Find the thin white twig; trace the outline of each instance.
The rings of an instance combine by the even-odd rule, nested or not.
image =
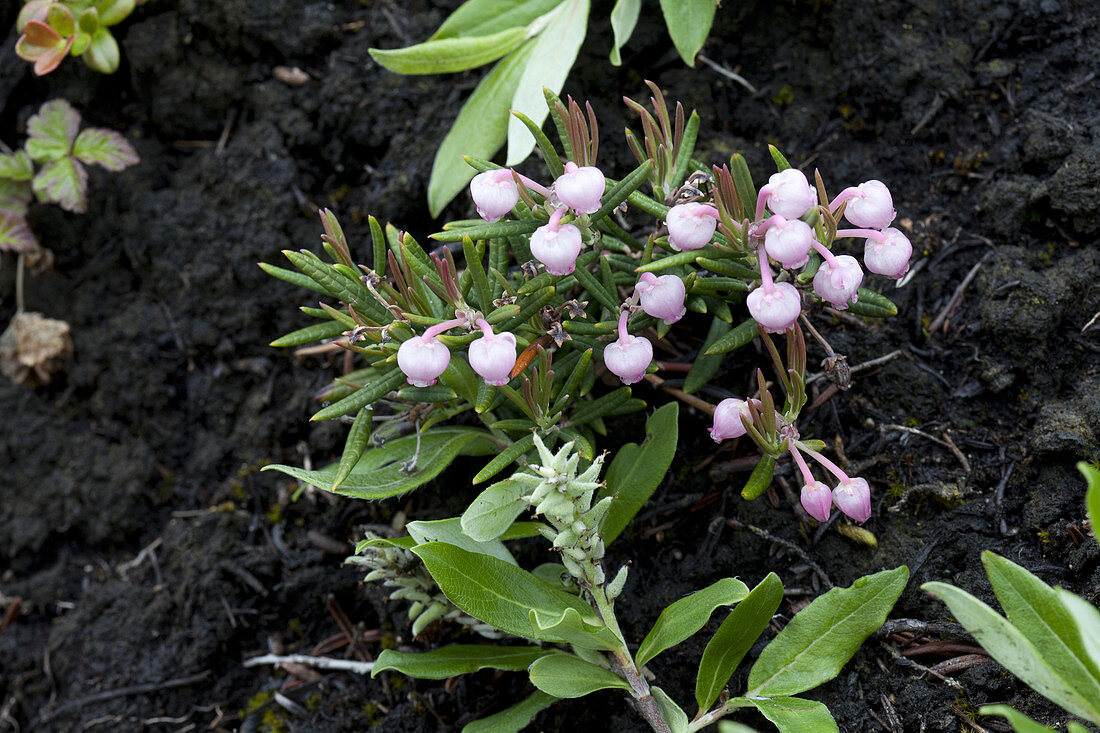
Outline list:
[[[753,95],[757,94],[757,89],[743,77],[727,67],[712,60],[700,53],[695,57],[721,75],[739,84],[749,91]]]
[[[244,661],[243,666],[249,667],[267,664],[278,665],[284,663],[300,664],[325,669],[331,669],[352,672],[365,675],[370,674],[373,669],[374,662],[364,662],[298,654],[286,655],[279,655],[269,654],[249,659]]]

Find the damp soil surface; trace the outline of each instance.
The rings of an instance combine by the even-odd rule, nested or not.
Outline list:
[[[427,214],[425,192],[433,152],[479,74],[400,78],[373,65],[366,50],[424,40],[458,2],[159,0],[143,6],[120,28],[123,68],[104,78],[71,61],[43,80],[14,58],[10,33],[0,54],[0,139],[16,145],[40,103],[64,96],[93,124],[118,129],[134,142],[143,162],[118,176],[92,171],[90,214],[78,217],[35,206],[31,225],[57,258],[52,272],[28,279],[27,308],[71,323],[76,358],[48,387],[0,386],[0,614],[16,607],[0,634],[0,731],[117,731],[453,731],[530,693],[523,675],[484,672],[440,682],[242,666],[246,658],[268,650],[372,658],[384,647],[421,649],[464,638],[458,629],[439,625],[413,640],[401,607],[341,563],[361,527],[455,515],[472,496],[468,464],[410,496],[373,505],[311,492],[292,502],[295,485],[259,467],[272,462],[322,466],[339,453],[345,426],[308,422],[317,390],[345,367],[342,357],[298,356],[266,345],[304,322],[297,308],[313,299],[259,271],[256,262],[280,263],[280,250],[318,247],[318,206],[336,210],[358,254],[367,257],[367,214],[424,236],[440,224]],[[819,169],[832,190],[873,177],[887,182],[915,251],[913,277],[902,287],[874,280],[900,307],[896,318],[872,322],[816,311],[813,323],[852,366],[890,357],[855,372],[852,390],[832,394],[816,381],[802,434],[820,436],[847,467],[872,481],[874,548],[827,527],[804,525],[782,485],[752,504],[739,498],[750,446],[710,443],[703,415],[683,409],[676,462],[668,478],[607,558],[633,567],[620,606],[625,633],[640,640],[665,603],[731,574],[752,584],[774,570],[788,589],[784,618],[829,587],[884,568],[908,564],[912,578],[892,617],[941,624],[947,608],[918,590],[926,580],[950,581],[992,601],[979,553],[990,548],[1096,603],[1100,600],[1100,554],[1084,526],[1083,483],[1072,465],[1100,453],[1100,106],[1100,8],[1094,0],[750,2],[723,4],[704,56],[751,83],[753,91],[707,64],[689,70],[679,61],[654,13],[646,13],[617,70],[607,65],[610,1],[594,2],[593,24],[566,92],[592,102],[601,120],[603,166],[621,173],[634,165],[617,131],[635,122],[618,98],[641,98],[648,78],[703,116],[698,157],[716,163],[742,151],[759,178],[769,169],[768,142],[806,170]],[[872,637],[836,679],[810,694],[828,704],[843,731],[965,731],[982,703],[1007,702],[1048,723],[1063,720],[1058,711],[994,663],[960,653],[903,656],[922,641],[955,640],[943,628],[923,634]],[[623,697],[604,691],[582,701],[563,701],[538,716],[530,730],[644,730]],[[693,697],[694,666],[718,615],[704,633],[649,665],[665,691],[686,705]],[[706,399],[745,394],[760,353],[731,354]],[[691,359],[707,324],[690,315],[666,359]],[[0,321],[14,315],[14,270],[9,256],[0,270]],[[640,439],[642,420],[634,417],[612,432]],[[461,196],[445,215],[468,217],[469,200]],[[304,84],[288,84],[280,67],[304,71]],[[533,563],[544,559],[534,543],[520,552]],[[921,669],[951,660],[940,677]],[[812,372],[825,352],[810,344]],[[640,388],[656,405],[669,397]]]

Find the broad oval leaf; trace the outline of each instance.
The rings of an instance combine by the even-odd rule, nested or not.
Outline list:
[[[419,679],[443,679],[488,668],[510,671],[521,671],[527,669],[534,661],[554,651],[535,646],[467,645],[452,645],[426,652],[406,653],[388,649],[382,651],[374,665],[371,674],[372,678],[384,671],[394,671]]]
[[[463,727],[462,733],[517,733],[527,727],[531,721],[538,713],[547,708],[560,698],[536,690],[534,694],[522,701],[488,717],[469,723]]]
[[[661,0],[661,6],[670,36],[681,57],[688,66],[694,66],[695,56],[702,47],[710,31],[717,5],[717,0]]]
[[[532,683],[539,689],[546,693],[559,698],[574,698],[583,696],[602,689],[619,689],[630,691],[631,687],[623,678],[603,668],[574,656],[563,654],[551,654],[538,659],[529,667],[529,675]]]
[[[103,128],[88,128],[79,133],[73,145],[73,156],[88,164],[98,164],[110,171],[117,172],[138,163],[140,159],[132,145],[119,133]]]
[[[420,450],[415,472],[407,473],[401,465],[413,457],[417,449],[417,435],[410,435],[391,440],[382,446],[365,451],[349,475],[332,493],[359,499],[381,499],[403,494],[437,477],[470,442],[485,437],[486,433],[470,428],[453,427],[436,429],[423,433],[420,440]],[[276,470],[324,490],[332,486],[337,470],[336,465],[313,471],[280,464],[271,464],[262,470]]]
[[[64,210],[75,213],[85,213],[87,208],[87,171],[80,162],[70,157],[62,157],[45,164],[32,181],[32,187],[39,201],[43,203],[56,203]]]
[[[726,578],[674,602],[664,609],[640,646],[636,656],[636,662],[639,667],[644,665],[662,652],[688,638],[704,626],[716,608],[737,603],[748,596],[749,590],[743,582],[732,578]]]
[[[744,657],[770,622],[783,598],[783,586],[776,573],[769,573],[729,614],[705,648],[699,667],[696,686],[696,699],[700,710],[707,710],[716,701]]]
[[[601,529],[605,544],[610,545],[625,528],[661,483],[674,458],[678,437],[678,405],[673,402],[658,408],[646,422],[646,438],[642,445],[628,443],[619,450],[606,472],[604,488],[599,492],[596,502],[611,495],[616,497],[603,522]]]
[[[517,482],[507,479],[488,486],[470,505],[461,516],[461,526],[464,532],[473,539],[483,541],[497,538],[507,530],[528,505],[521,498],[525,489]]]
[[[489,35],[431,40],[401,49],[369,49],[370,56],[388,70],[405,75],[417,75],[458,72],[478,67],[501,58],[522,43],[528,33],[525,27],[511,27]]]
[[[560,637],[542,632],[531,623],[530,614],[534,611],[547,618],[559,618],[569,609],[574,609],[591,628],[605,628],[589,606],[576,597],[551,586],[533,575],[502,560],[470,552],[446,543],[432,542],[412,549],[421,559],[448,599],[468,614],[500,629],[519,636],[554,641],[563,641]]]
[[[808,606],[799,611],[774,640],[765,647],[749,674],[747,697],[792,695],[811,689],[835,677],[868,636],[880,627],[908,581],[908,567],[901,567],[859,578],[848,588],[834,588],[816,599]]]
[[[39,109],[27,122],[28,139],[25,146],[30,157],[37,162],[44,163],[56,160],[68,156],[78,132],[81,118],[79,113],[65,99],[56,99],[45,103]]]
[[[613,42],[609,60],[615,66],[621,65],[620,49],[626,44],[633,32],[640,14],[641,0],[617,0],[611,14],[611,23],[613,34]]]
[[[540,17],[554,9],[563,0],[467,0],[449,16],[430,39],[437,39],[459,37],[483,36],[516,26],[528,26]]]
[[[743,707],[753,706],[779,729],[780,733],[837,733],[839,729],[826,706],[821,702],[793,697],[782,696],[778,697],[733,698],[730,702]]]

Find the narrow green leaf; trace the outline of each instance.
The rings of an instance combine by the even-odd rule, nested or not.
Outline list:
[[[348,276],[331,265],[324,262],[315,254],[307,250],[295,251],[285,249],[283,253],[296,268],[323,288],[328,295],[352,306],[361,314],[380,324],[389,324],[393,319],[393,315],[374,298],[361,282]]]
[[[551,654],[538,659],[528,668],[531,681],[539,690],[559,698],[572,698],[581,697],[601,689],[614,689],[631,690],[629,683],[614,673],[574,656],[563,654]]]
[[[759,498],[770,486],[774,473],[776,458],[769,454],[763,454],[746,483],[741,492],[742,498],[750,501]]]
[[[723,354],[709,354],[708,349],[730,331],[731,325],[716,317],[712,321],[707,335],[700,349],[700,353],[696,358],[684,382],[683,390],[690,395],[707,384],[718,372],[723,361]]]
[[[512,524],[528,505],[521,499],[525,489],[518,483],[507,479],[491,485],[480,494],[463,513],[461,519],[462,529],[473,539],[483,541],[497,538],[510,528]]]
[[[980,714],[986,716],[1001,716],[1008,720],[1016,733],[1051,733],[1055,730],[1035,721],[1026,715],[1006,705],[984,705],[979,710]]]
[[[857,579],[850,588],[833,588],[801,610],[760,655],[749,674],[747,697],[791,695],[811,689],[835,677],[868,636],[880,627],[905,586],[908,578],[908,568],[900,567]]]
[[[374,664],[371,674],[373,678],[384,671],[399,672],[414,678],[439,680],[488,668],[506,671],[523,671],[538,659],[554,651],[535,646],[485,645],[450,645],[426,652],[406,653],[388,649],[383,650]]]
[[[786,157],[773,145],[769,144],[768,149],[771,156],[777,167],[778,171],[788,170],[792,167]]]
[[[273,341],[269,345],[273,347],[292,347],[340,336],[348,330],[342,323],[335,321],[328,321],[315,324],[296,330]]]
[[[466,164],[463,156],[467,154],[490,159],[506,141],[509,122],[511,101],[535,44],[533,39],[523,44],[497,63],[481,81],[467,100],[436,153],[428,188],[428,201],[431,215],[436,218],[445,206],[458,194],[477,172]]]
[[[753,706],[779,729],[780,733],[837,733],[839,729],[826,706],[821,702],[793,697],[782,696],[780,697],[735,698],[730,702],[742,702],[747,706]]]
[[[56,99],[45,103],[39,109],[27,122],[28,139],[25,145],[27,152],[34,161],[41,163],[56,161],[69,155],[78,132],[81,118],[78,112],[65,99]]]
[[[1082,461],[1077,464],[1077,468],[1085,478],[1087,483],[1086,506],[1094,538],[1100,539],[1100,471],[1094,466]]]
[[[730,163],[731,172],[738,195],[742,203],[742,218],[752,221],[755,217],[755,208],[757,200],[757,195],[747,163],[743,155],[738,153],[731,156]]]
[[[263,271],[276,278],[297,286],[328,296],[328,291],[304,274],[262,262],[257,264]]]
[[[601,207],[592,217],[592,221],[597,221],[611,214],[611,212],[640,188],[647,180],[653,168],[653,163],[650,159],[641,163],[629,174],[620,181],[614,184],[610,190],[603,196]]]
[[[432,542],[440,542],[460,548],[469,552],[490,556],[513,565],[517,564],[513,557],[498,538],[492,538],[486,541],[480,541],[470,537],[464,533],[459,517],[428,521],[422,520],[411,522],[407,525],[409,535],[415,538],[417,545]]]
[[[563,0],[467,0],[451,14],[431,37],[432,40],[447,38],[484,36],[517,26],[527,26],[543,15],[554,9]]]
[[[696,685],[696,698],[700,711],[706,711],[716,701],[744,657],[770,622],[783,598],[783,586],[776,573],[769,573],[728,615],[707,645],[700,662]]]
[[[653,627],[642,642],[636,655],[637,665],[644,665],[659,654],[693,635],[706,624],[714,610],[721,606],[733,605],[748,596],[750,590],[741,581],[731,578],[725,578],[704,589],[695,592],[674,602],[663,610]]]
[[[455,400],[458,396],[455,390],[441,384],[424,387],[406,386],[397,391],[397,398],[405,401],[437,404]]]
[[[446,543],[432,542],[411,549],[419,556],[448,599],[468,614],[503,631],[525,637],[557,642],[561,637],[543,633],[531,623],[530,613],[534,611],[547,618],[561,617],[569,608],[575,610],[593,629],[604,628],[588,605],[576,597],[551,586],[533,575],[502,560],[470,552]]]
[[[717,260],[699,256],[696,260],[698,265],[719,275],[738,279],[744,281],[751,281],[759,277],[758,271],[744,263],[734,259]]]
[[[628,400],[631,396],[631,388],[627,386],[622,386],[594,400],[578,405],[569,423],[574,427],[584,425],[609,414]]]
[[[484,436],[483,432],[468,428],[437,428],[421,435],[420,451],[415,470],[409,474],[402,465],[414,457],[417,447],[417,435],[410,435],[391,440],[381,447],[366,450],[347,478],[333,493],[354,498],[375,500],[403,494],[424,484],[436,477],[448,466],[466,445]],[[337,470],[336,464],[314,472],[279,464],[268,465],[262,470],[276,470],[324,490],[332,486]]]
[[[315,413],[310,420],[314,421],[327,420],[356,412],[363,407],[370,404],[396,389],[407,380],[399,367],[394,366],[383,375],[373,380],[360,389]]]
[[[718,0],[661,0],[661,6],[670,36],[680,55],[686,64],[693,67],[695,62],[695,56],[702,47],[710,31]]]
[[[372,48],[368,51],[372,58],[388,70],[405,75],[416,75],[453,73],[478,67],[501,58],[521,44],[528,34],[525,27],[512,27],[485,36],[458,37],[431,40],[401,49],[382,49]]]
[[[860,287],[857,292],[858,300],[849,304],[847,311],[854,315],[863,317],[884,318],[897,315],[897,306],[885,296],[866,288]]]
[[[482,483],[495,475],[525,454],[534,446],[534,433],[521,437],[496,455],[474,478],[472,484]]]
[[[455,227],[452,223],[442,231],[430,235],[431,239],[442,242],[459,242],[466,238],[473,240],[479,240],[494,239],[519,234],[529,234],[546,222],[534,219],[526,220],[505,220],[489,223],[479,223],[469,226]]]
[[[564,0],[551,14],[546,25],[534,41],[534,47],[512,96],[510,108],[523,113],[540,127],[548,113],[542,88],[546,87],[556,93],[560,91],[571,68],[586,34],[589,11],[589,0]],[[534,147],[535,141],[521,121],[513,117],[508,120],[506,165],[512,166],[522,162]]]
[[[660,688],[655,686],[650,689],[657,702],[663,718],[669,726],[671,733],[688,733],[689,727],[688,715]]]
[[[708,355],[721,355],[742,347],[750,343],[759,334],[755,320],[749,318],[717,340],[703,351]]]
[[[511,114],[521,121],[535,140],[537,145],[542,153],[551,177],[556,179],[564,173],[564,165],[549,138],[542,132],[541,127],[527,116],[521,112],[513,110]]]
[[[674,458],[678,439],[678,405],[673,401],[657,409],[646,422],[646,436],[643,444],[627,443],[620,449],[606,471],[605,485],[597,495],[597,501],[610,496],[616,496],[602,524],[602,533],[605,544],[610,545],[621,533],[661,483]]]
[[[341,457],[334,475],[330,490],[335,491],[350,474],[366,450],[371,431],[373,411],[370,407],[363,407],[357,414],[349,431]]]
[[[462,733],[518,733],[528,726],[537,714],[560,699],[537,690],[534,694],[522,701],[488,717],[469,723],[463,727]]]
[[[614,37],[609,61],[615,66],[621,66],[620,49],[626,44],[633,32],[640,14],[641,0],[617,0],[611,14],[611,23]]]
[[[119,133],[103,128],[89,128],[82,131],[77,137],[73,146],[73,156],[87,164],[98,164],[110,171],[117,172],[138,163],[140,159],[132,145]]]
[[[85,213],[87,209],[87,171],[80,162],[70,157],[63,157],[46,163],[32,180],[32,187],[39,201],[43,203],[56,203],[64,210],[76,213]]]
[[[693,110],[685,126],[680,146],[674,164],[671,181],[676,187],[680,186],[685,182],[691,162],[691,157],[694,152],[700,125],[700,116]]]

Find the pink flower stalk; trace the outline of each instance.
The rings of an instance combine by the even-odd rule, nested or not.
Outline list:
[[[685,313],[686,286],[680,278],[674,275],[656,276],[652,273],[646,272],[641,275],[635,287],[635,291],[639,296],[640,304],[643,311],[654,318],[658,318],[670,325],[680,320]]]
[[[808,261],[808,254],[815,240],[812,228],[805,222],[799,219],[789,220],[777,214],[769,218],[757,231],[764,231],[764,244],[767,254],[787,269],[794,269],[804,266]]]
[[[758,254],[762,285],[747,295],[746,304],[754,320],[769,333],[782,333],[793,325],[801,313],[801,297],[797,289],[790,283],[775,283],[768,263],[765,249],[761,245]]]
[[[510,381],[510,373],[516,362],[516,340],[513,334],[506,331],[496,335],[489,323],[483,319],[478,319],[476,325],[483,331],[483,337],[470,344],[468,351],[469,363],[474,370],[488,385],[499,386],[506,384]]]
[[[622,311],[618,326],[619,340],[606,346],[603,353],[604,363],[611,372],[620,378],[625,385],[636,383],[642,379],[652,360],[653,353],[652,345],[647,338],[630,335],[627,330],[629,311]]]
[[[571,208],[578,214],[593,214],[601,208],[601,199],[606,187],[606,180],[604,175],[598,168],[591,166],[578,167],[573,161],[565,163],[564,173],[554,181],[553,189],[561,203]]]
[[[435,338],[441,333],[466,323],[465,318],[456,318],[428,328],[422,336],[414,336],[401,344],[397,357],[399,367],[406,376],[409,384],[419,387],[426,387],[435,384],[438,378],[446,369],[449,364],[451,356],[449,349]]]
[[[471,180],[470,190],[479,215],[488,222],[495,222],[510,212],[519,200],[519,194],[511,169],[497,169],[480,173]]]
[[[556,275],[568,275],[574,271],[576,260],[582,248],[582,236],[580,230],[571,224],[561,225],[559,223],[566,210],[563,206],[555,211],[547,224],[535,230],[530,239],[531,254],[546,267],[547,272]]]
[[[831,514],[832,503],[832,493],[828,486],[822,482],[815,480],[809,467],[793,442],[787,446],[804,479],[800,499],[802,505],[809,515],[819,522],[827,522]]]
[[[694,202],[693,203],[679,204],[670,208],[666,216],[666,221],[669,233],[668,238],[669,246],[675,251],[688,251],[700,249],[710,242],[716,229],[719,212],[714,206]]]
[[[766,185],[759,191],[756,212],[756,220],[762,219],[765,206],[774,214],[778,214],[788,219],[797,219],[806,214],[817,202],[817,194],[802,172],[796,169],[791,168],[773,174]]]
[[[908,270],[913,248],[909,239],[898,229],[890,227],[880,232],[872,229],[838,230],[837,237],[866,237],[864,256],[864,264],[871,272],[896,279],[901,278]]]
[[[825,261],[821,264],[813,280],[813,286],[816,293],[838,310],[846,309],[849,303],[858,301],[857,291],[863,279],[863,273],[857,260],[849,255],[834,256],[830,250],[816,241],[813,246],[821,255]]]
[[[859,524],[863,523],[869,518],[871,511],[869,483],[861,477],[851,478],[835,464],[823,455],[799,442],[800,448],[815,459],[831,473],[839,479],[838,485],[833,489],[832,496],[833,503],[845,514]]]
[[[844,216],[855,226],[876,229],[883,229],[888,226],[896,216],[890,192],[883,182],[876,180],[871,180],[854,187],[850,187],[841,192],[830,205],[830,210],[835,212],[843,201],[848,201]]]
[[[725,440],[739,437],[745,435],[747,431],[740,417],[751,418],[748,403],[744,400],[733,398],[728,398],[721,401],[715,409],[713,417],[713,424],[709,431],[712,438],[717,444]]]

